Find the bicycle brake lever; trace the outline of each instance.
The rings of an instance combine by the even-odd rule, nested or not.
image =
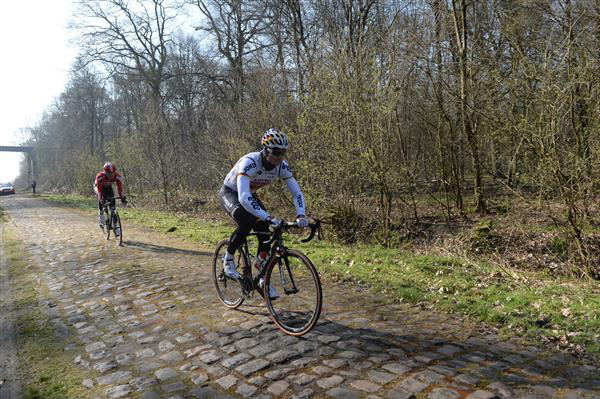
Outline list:
[[[314,237],[315,233],[317,233],[320,228],[320,221],[317,219],[315,222],[315,223],[309,225],[310,229],[311,227],[311,232],[309,236],[306,238],[299,241],[303,242],[303,243],[311,241]]]

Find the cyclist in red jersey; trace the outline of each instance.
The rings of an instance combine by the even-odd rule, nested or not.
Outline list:
[[[97,174],[94,183],[94,191],[96,194],[98,199],[99,213],[99,221],[101,228],[104,224],[103,205],[105,198],[111,199],[109,201],[114,202],[114,193],[112,185],[116,183],[119,196],[123,204],[127,204],[127,200],[125,194],[123,182],[124,182],[123,178],[116,170],[115,165],[110,162],[106,162],[103,167],[103,171]]]

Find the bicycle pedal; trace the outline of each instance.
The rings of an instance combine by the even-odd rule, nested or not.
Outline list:
[[[239,279],[243,294],[247,297],[249,298],[252,294],[254,290],[254,288],[252,282],[246,277],[243,276],[239,278]]]

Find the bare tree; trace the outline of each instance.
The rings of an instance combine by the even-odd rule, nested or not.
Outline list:
[[[472,158],[475,177],[474,191],[476,207],[477,212],[486,212],[486,207],[482,177],[482,169],[479,145],[479,140],[477,128],[475,106],[473,99],[475,88],[475,83],[473,80],[473,69],[469,63],[471,59],[469,52],[471,51],[469,17],[469,6],[475,7],[466,0],[452,0],[452,15],[454,26],[454,42],[456,53],[459,81],[458,93],[461,124],[463,132],[467,138]]]
[[[232,76],[231,84],[234,92],[234,102],[240,103],[244,100],[245,80],[245,61],[248,56],[270,45],[261,41],[261,36],[266,30],[266,24],[268,7],[261,1],[223,0],[185,0],[189,4],[195,5],[206,19],[205,23],[198,25],[196,29],[206,32],[213,37],[218,51],[226,60],[230,68]]]
[[[164,198],[168,202],[168,186],[171,181],[171,162],[177,153],[174,141],[168,130],[168,122],[164,113],[162,90],[166,79],[165,68],[168,52],[168,46],[171,41],[172,26],[179,13],[168,0],[99,0],[89,1],[85,0],[78,3],[79,11],[84,18],[75,26],[81,33],[83,46],[87,55],[91,61],[99,61],[110,68],[113,74],[126,74],[130,76],[139,76],[144,83],[148,85],[150,94],[150,102],[145,108],[146,116],[139,118],[143,132],[153,137],[147,137],[145,148],[150,156],[158,158],[157,165],[160,169]]]

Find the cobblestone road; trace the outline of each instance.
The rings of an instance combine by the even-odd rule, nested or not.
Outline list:
[[[64,339],[75,363],[94,372],[95,378],[81,382],[87,387],[101,387],[105,398],[340,398],[396,399],[409,398],[452,399],[519,398],[600,398],[600,370],[590,365],[577,363],[571,356],[501,340],[496,334],[479,332],[477,327],[456,317],[417,310],[407,305],[375,306],[376,298],[324,280],[324,307],[320,322],[315,330],[301,338],[289,337],[278,331],[267,316],[266,307],[256,298],[237,311],[228,310],[217,300],[210,274],[210,253],[166,235],[124,224],[125,236],[124,247],[118,248],[103,239],[94,217],[27,197],[13,196],[2,200],[26,248],[25,259],[40,266],[50,294],[45,303],[58,337]]]

